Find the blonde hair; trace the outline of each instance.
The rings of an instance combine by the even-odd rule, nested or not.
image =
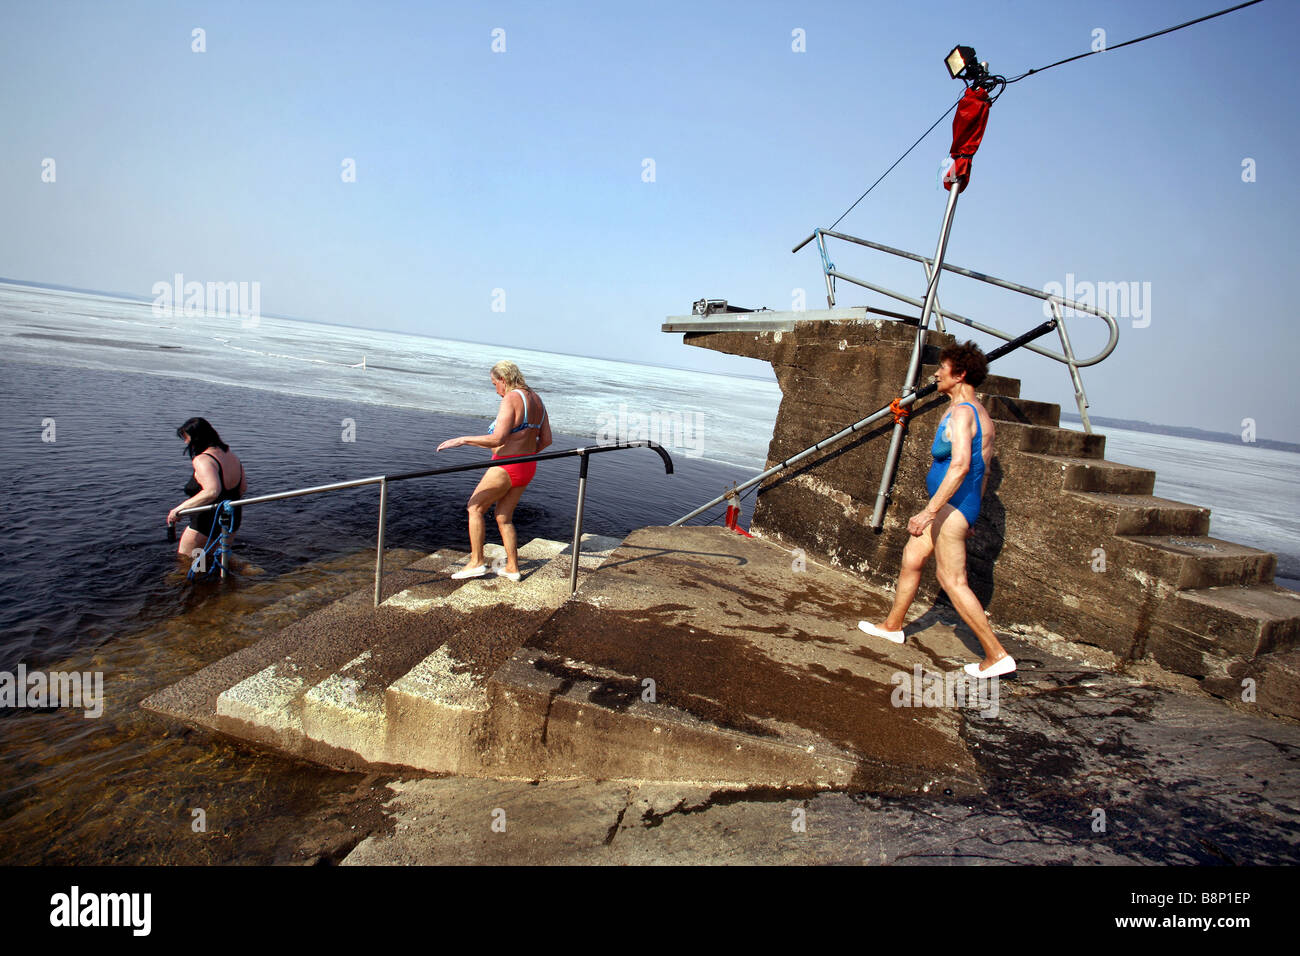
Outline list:
[[[507,360],[501,360],[492,367],[491,374],[493,378],[503,382],[511,389],[520,388],[528,389],[529,388],[519,368],[514,362]]]

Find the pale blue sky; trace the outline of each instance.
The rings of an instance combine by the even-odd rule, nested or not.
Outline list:
[[[0,276],[143,295],[178,271],[188,279],[260,282],[264,312],[589,355],[755,374],[764,367],[687,347],[658,327],[702,295],[782,310],[801,287],[812,309],[824,302],[816,251],[789,252],[815,225],[828,226],[962,91],[941,64],[953,44],[968,44],[1007,77],[1089,48],[1099,27],[1111,45],[1231,5],[1225,0],[1125,2],[737,3],[134,3],[6,2],[0,10],[0,105],[7,129],[0,161]],[[997,104],[955,222],[949,260],[1037,287],[1065,280],[1150,283],[1149,328],[1124,326],[1117,355],[1084,375],[1096,414],[1235,431],[1251,416],[1261,437],[1300,441],[1292,394],[1300,353],[1289,296],[1297,203],[1294,43],[1300,16],[1291,0],[1267,2],[1150,42],[1067,65],[1011,86]],[[946,121],[841,224],[841,230],[931,254],[944,203],[936,173],[949,141]],[[947,279],[940,294],[946,306],[1019,332],[1041,320],[1032,302]],[[1073,405],[1064,369],[1026,355],[1000,368],[1024,379],[1026,396]],[[842,269],[921,295],[921,275],[884,257],[843,249],[832,256]],[[1101,342],[1082,320],[1075,335],[1081,353]],[[879,301],[841,285],[841,303]],[[57,161],[57,182],[40,181],[44,158]],[[341,182],[343,159],[356,159],[357,182]],[[191,52],[193,28],[206,30],[206,53]],[[1244,158],[1256,160],[1256,182],[1241,181]],[[491,311],[495,288],[506,290],[506,312]],[[505,53],[492,52],[493,29],[505,29]],[[807,52],[792,51],[792,30],[805,31]],[[642,182],[643,159],[655,160],[655,182]]]

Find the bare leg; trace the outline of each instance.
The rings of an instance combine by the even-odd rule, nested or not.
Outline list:
[[[193,549],[205,547],[208,539],[190,526],[183,531],[178,544],[177,557],[188,562],[193,560]]]
[[[884,630],[897,631],[902,630],[906,615],[918,590],[924,565],[934,551],[935,545],[932,537],[933,525],[920,536],[911,536],[904,550],[893,605],[889,614],[881,626]]]
[[[484,547],[486,535],[484,517],[488,509],[511,491],[509,476],[500,466],[487,469],[467,504],[469,534],[471,546],[471,554],[467,567],[476,567],[485,565]]]
[[[983,647],[985,658],[981,667],[986,668],[1006,656],[1007,652],[997,639],[980,602],[968,585],[966,573],[966,544],[969,528],[964,516],[949,505],[944,505],[931,528],[937,528],[935,550],[937,575],[939,582],[962,619],[975,634]]]
[[[524,491],[524,487],[517,487],[510,490],[496,505],[495,516],[506,554],[506,565],[505,569],[507,573],[518,573],[517,533],[513,521],[513,512]]]

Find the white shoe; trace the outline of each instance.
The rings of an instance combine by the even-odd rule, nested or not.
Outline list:
[[[896,631],[891,631],[882,629],[867,621],[859,621],[858,625],[859,629],[870,635],[888,640],[898,644],[903,644],[905,640],[904,632],[900,630]]]
[[[494,573],[499,577],[503,577],[514,582],[517,582],[521,580],[521,572],[510,572],[503,570],[498,570]]]
[[[487,569],[485,565],[480,565],[475,567],[466,567],[452,574],[450,578],[458,580],[481,577],[487,573]]]
[[[973,677],[981,679],[1004,676],[1013,672],[1018,668],[1012,656],[1008,655],[982,670],[979,662],[966,664],[963,672]]]

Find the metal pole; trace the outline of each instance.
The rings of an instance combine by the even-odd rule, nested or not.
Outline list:
[[[233,510],[224,504],[214,512],[214,520],[220,530],[219,535],[217,554],[221,579],[224,580],[227,576],[227,567],[230,557],[231,551],[226,524],[223,518],[223,510],[230,515],[233,524]]]
[[[835,308],[834,286],[832,278],[830,273],[833,269],[826,252],[824,239],[819,229],[815,234],[817,238],[818,249],[822,260],[827,291],[827,300],[829,308]]]
[[[959,184],[953,183],[949,194],[933,265],[933,273],[929,281],[907,374],[902,390],[903,395],[914,390],[931,311],[934,306],[937,289],[956,204],[960,189]],[[904,424],[895,423],[877,497],[870,524],[872,530],[880,530],[883,523],[883,514],[896,469],[903,435]]]
[[[854,432],[891,414],[891,407],[887,405],[878,411],[778,464],[771,467],[703,505],[686,515],[672,522],[669,526],[678,526],[717,505],[736,492],[740,492],[848,436]],[[899,406],[909,406],[924,395],[935,390],[933,385],[928,385],[918,393],[901,398]]]
[[[576,512],[571,553],[570,595],[576,592],[585,499],[585,491],[588,463],[588,456],[585,452],[579,456],[581,461]]]
[[[1058,303],[1054,300],[1049,300],[1054,314],[1058,321],[1058,331],[1075,391],[1076,403],[1079,409],[1082,424],[1085,434],[1092,434],[1090,420],[1087,411],[1088,403],[1066,328],[1063,314]]]
[[[378,608],[381,598],[381,583],[383,574],[384,558],[384,540],[386,520],[387,479],[385,476],[380,483],[380,494],[377,541],[377,552],[375,572],[374,606]]]
[[[946,328],[944,322],[944,311],[941,306],[937,297],[937,289],[934,301],[934,318],[937,331],[942,332],[946,332]],[[931,265],[928,261],[923,263],[923,267],[928,282],[933,278]]]

